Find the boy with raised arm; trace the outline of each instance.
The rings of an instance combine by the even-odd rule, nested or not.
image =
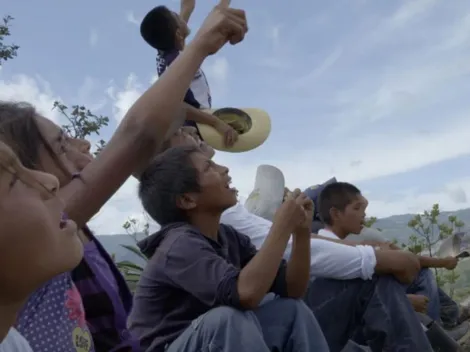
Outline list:
[[[170,10],[164,6],[158,6],[153,9],[144,17],[140,28],[141,34],[145,41],[157,51],[157,72],[160,77],[185,47],[185,41],[190,32],[188,24],[191,15],[195,7],[195,0],[182,0],[179,14]],[[220,119],[202,110],[211,108],[212,103],[209,85],[203,70],[200,67],[193,79],[184,99],[186,110],[186,125],[195,127],[197,130],[197,123],[205,124],[211,126],[224,136],[224,141],[227,146],[231,146],[237,140],[238,136],[237,132],[229,125]]]
[[[276,214],[276,219],[262,248],[258,252],[247,236],[219,222],[222,212],[237,202],[236,189],[232,188],[228,169],[215,163],[196,146],[170,148],[156,158],[142,175],[139,193],[143,206],[150,216],[162,226],[161,230],[138,244],[141,250],[150,259],[142,275],[135,294],[134,309],[130,317],[130,327],[148,351],[160,351],[169,344],[168,351],[201,351],[210,346],[218,346],[221,351],[297,351],[329,351],[323,335],[312,313],[300,299],[304,296],[309,279],[311,201],[297,190],[286,201]],[[287,263],[282,257],[292,232],[293,236],[293,254]],[[269,291],[281,297],[260,305]]]

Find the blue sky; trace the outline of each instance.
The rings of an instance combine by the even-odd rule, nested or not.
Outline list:
[[[272,118],[273,131],[267,142],[257,150],[242,155],[219,153],[216,160],[229,166],[235,183],[244,196],[252,190],[257,165],[267,163],[282,168],[289,188],[306,187],[334,176],[341,180],[357,183],[370,200],[369,214],[379,216],[420,211],[438,201],[446,211],[470,206],[470,43],[470,2],[465,0],[441,1],[436,0],[392,1],[355,0],[276,2],[265,0],[232,0],[232,6],[246,9],[250,30],[245,41],[234,47],[228,46],[205,62],[203,67],[209,79],[215,107],[233,106],[259,107],[268,111]],[[147,11],[158,4],[147,0],[131,3],[120,0],[95,2],[86,0],[76,3],[50,0],[13,2],[0,0],[2,14],[15,16],[11,39],[21,47],[17,58],[6,63],[0,70],[0,99],[27,100],[57,122],[60,117],[49,109],[57,98],[68,104],[85,104],[96,112],[110,116],[113,124],[102,135],[108,138],[129,106],[151,83],[155,76],[155,53],[140,37],[137,24]],[[130,216],[141,217],[142,212],[135,196],[136,183],[130,180],[93,220],[93,227],[99,233],[121,233],[120,222]],[[189,25],[195,32],[215,1],[200,1]],[[161,2],[176,10],[179,2],[167,0]]]

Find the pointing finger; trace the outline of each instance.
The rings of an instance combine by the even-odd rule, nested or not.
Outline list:
[[[219,7],[224,8],[229,8],[231,1],[232,0],[220,0],[219,5]]]

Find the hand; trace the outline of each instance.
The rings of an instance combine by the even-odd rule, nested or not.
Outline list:
[[[429,300],[428,297],[421,295],[408,294],[407,296],[411,303],[415,311],[421,313],[426,314],[427,312],[427,308]]]
[[[238,139],[238,134],[236,130],[232,127],[223,121],[219,120],[214,127],[223,137],[224,139],[224,145],[227,147],[231,147]]]
[[[313,201],[303,193],[300,193],[300,189],[296,189],[293,193],[294,196],[296,196],[296,201],[303,209],[305,213],[305,221],[299,224],[299,226],[294,230],[294,234],[308,235],[310,238],[311,234],[313,217],[313,210],[314,208]]]
[[[297,199],[301,192],[297,189],[288,195],[286,199],[279,208],[276,213],[273,220],[273,226],[278,226],[290,236],[293,232],[304,226],[307,219],[306,216],[306,211],[302,205],[302,201]]]
[[[214,54],[224,46],[228,41],[233,45],[237,44],[243,40],[245,35],[248,30],[246,16],[243,10],[229,8],[230,0],[220,0],[219,4],[214,7],[214,8],[206,18],[196,35],[193,41],[203,52],[206,55],[210,55]]]
[[[454,257],[447,257],[443,259],[444,263],[443,268],[448,269],[446,270],[451,270],[455,269],[458,263],[458,259]]]
[[[195,0],[181,0],[181,6],[180,4],[181,9],[187,11],[191,13],[195,8]]]

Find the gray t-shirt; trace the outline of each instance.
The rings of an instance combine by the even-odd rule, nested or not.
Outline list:
[[[164,227],[158,232],[138,244],[142,252],[150,259],[142,274],[135,293],[133,308],[129,318],[130,329],[133,334],[140,339],[143,349],[151,351],[163,351],[165,346],[175,340],[190,324],[193,320],[215,307],[226,306],[241,308],[237,287],[237,282],[240,271],[254,256],[257,251],[249,238],[228,225],[220,224],[217,242],[205,236],[196,228],[186,223],[177,223]],[[279,271],[270,291],[284,297],[288,295],[285,275],[286,262],[282,260]]]
[[[8,334],[5,338],[0,344],[0,352],[33,352],[30,346],[24,337],[15,329],[11,327]]]

